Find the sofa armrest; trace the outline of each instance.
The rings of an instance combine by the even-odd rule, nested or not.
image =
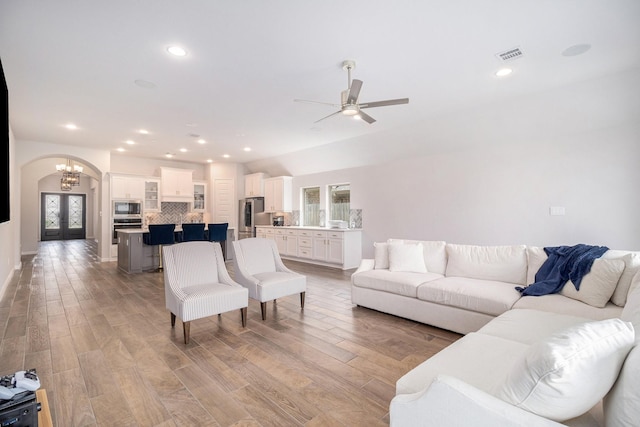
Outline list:
[[[519,408],[501,400],[456,378],[442,375],[437,377],[428,388],[418,393],[398,395],[391,400],[390,411],[390,427],[421,427],[472,426],[477,427],[514,426],[549,427],[562,425]]]
[[[352,276],[365,271],[369,271],[374,269],[375,264],[375,260],[373,259],[362,259],[359,266],[356,271],[352,274]]]

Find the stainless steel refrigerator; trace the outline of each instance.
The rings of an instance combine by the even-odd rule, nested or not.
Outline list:
[[[238,239],[250,238],[256,236],[256,225],[270,225],[270,216],[268,213],[264,213],[264,197],[257,197],[255,198],[248,198],[239,201]]]

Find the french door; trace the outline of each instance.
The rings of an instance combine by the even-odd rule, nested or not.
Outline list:
[[[41,240],[55,240],[86,239],[86,195],[82,194],[46,193],[42,193],[41,206]]]

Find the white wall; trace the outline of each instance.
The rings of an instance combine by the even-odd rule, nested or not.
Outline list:
[[[14,269],[20,269],[19,247],[16,243],[18,234],[20,210],[18,199],[18,186],[15,177],[15,140],[11,128],[9,128],[9,161],[10,193],[10,221],[6,222],[0,224],[0,299],[6,287],[13,277],[14,273]]]
[[[638,188],[640,181],[640,124],[577,135],[531,141],[527,144],[493,146],[489,149],[466,149],[421,157],[394,161],[386,164],[294,177],[294,206],[299,206],[300,187],[351,182],[351,209],[363,209],[363,255],[373,256],[372,243],[390,238],[441,240],[453,243],[491,245],[520,244],[547,246],[582,243],[604,245],[618,249],[640,250],[640,192]],[[566,216],[549,216],[550,206],[565,207]]]

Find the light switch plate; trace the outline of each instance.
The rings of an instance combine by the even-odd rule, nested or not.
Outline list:
[[[564,207],[552,206],[549,209],[549,214],[552,216],[564,216],[565,214],[565,209]]]

